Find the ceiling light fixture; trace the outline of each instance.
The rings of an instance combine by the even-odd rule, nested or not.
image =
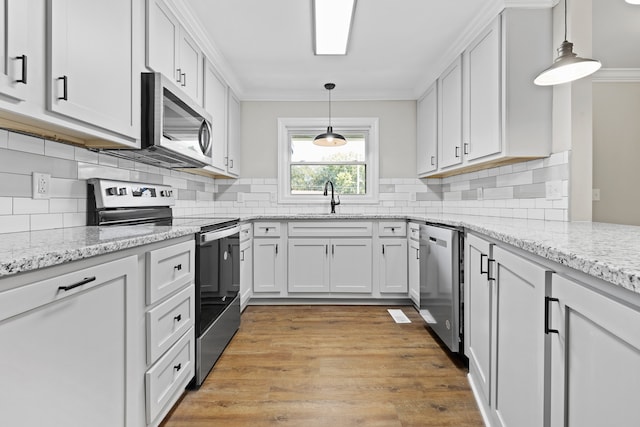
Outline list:
[[[564,33],[564,40],[557,50],[558,56],[552,65],[537,76],[534,80],[535,85],[546,86],[555,85],[574,81],[589,75],[600,69],[601,63],[597,60],[578,57],[573,51],[573,43],[567,41],[567,0],[565,0]]]
[[[634,5],[640,5],[640,0],[626,0],[627,3]]]
[[[323,86],[329,91],[329,125],[327,128],[327,132],[316,136],[313,142],[316,145],[323,146],[327,146],[331,147],[344,145],[347,143],[346,139],[341,135],[333,132],[333,129],[331,125],[331,92],[335,87],[335,83],[327,83]]]
[[[356,0],[313,0],[314,28],[314,51],[316,55],[346,55],[347,47]]]

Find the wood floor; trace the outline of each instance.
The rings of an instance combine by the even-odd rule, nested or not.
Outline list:
[[[397,325],[385,310],[389,307],[373,306],[250,306],[244,311],[240,329],[200,389],[188,392],[162,425],[166,427],[177,426],[294,426],[298,427],[329,426],[484,426],[466,378],[466,369],[457,361],[448,356],[429,332],[413,307],[401,307],[413,323]]]

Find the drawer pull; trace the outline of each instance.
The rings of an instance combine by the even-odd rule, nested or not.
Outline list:
[[[174,320],[178,322],[182,321],[181,320],[181,314],[178,314],[178,315],[174,317]]]
[[[488,276],[488,261],[487,262],[487,271],[483,270],[483,259],[486,257],[488,259],[488,255],[481,253],[480,256],[480,274],[487,274]]]
[[[181,271],[182,267],[182,264],[177,264],[179,265],[174,266],[174,270],[176,270]]]
[[[27,84],[27,55],[22,55],[15,58],[17,60],[21,60],[22,62],[22,72],[21,79],[17,80],[16,79],[16,83],[20,83]]]
[[[68,291],[86,284],[96,280],[96,276],[91,276],[93,277],[86,278],[74,284],[67,286],[61,286],[57,289],[59,290]]]
[[[174,365],[174,370],[179,371],[180,371],[181,367],[181,363],[176,364],[178,365]]]
[[[559,302],[559,300],[560,299],[551,297],[545,296],[545,327],[545,334],[554,333],[559,334],[559,330],[550,328],[549,321],[549,302]]]

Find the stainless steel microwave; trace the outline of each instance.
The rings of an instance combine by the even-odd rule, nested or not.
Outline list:
[[[200,168],[211,164],[212,139],[211,124],[212,120],[209,114],[186,95],[171,81],[159,73],[141,73],[141,148],[137,150],[108,150],[111,154],[144,163],[167,168]]]

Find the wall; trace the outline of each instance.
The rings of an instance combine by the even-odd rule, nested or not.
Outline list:
[[[117,158],[76,147],[0,129],[0,233],[79,226],[86,225],[87,178],[98,177],[122,180],[130,180],[171,185],[176,189],[177,201],[174,210],[174,215],[190,215],[214,212],[213,192],[215,187],[213,179],[159,168]],[[51,174],[50,190],[51,199],[32,200],[32,175],[33,171]]]
[[[640,171],[638,164],[640,157],[640,82],[634,83],[598,83],[593,86],[594,121],[593,132],[594,147],[593,178],[593,187],[600,190],[600,200],[593,202],[593,221],[640,225],[640,191],[637,186],[640,181]]]
[[[379,140],[380,178],[412,178],[416,176],[416,101],[355,101],[353,102],[332,102],[332,117],[379,117]],[[242,102],[242,176],[248,178],[278,178],[278,165],[277,152],[278,148],[277,119],[281,117],[328,117],[328,102]]]

